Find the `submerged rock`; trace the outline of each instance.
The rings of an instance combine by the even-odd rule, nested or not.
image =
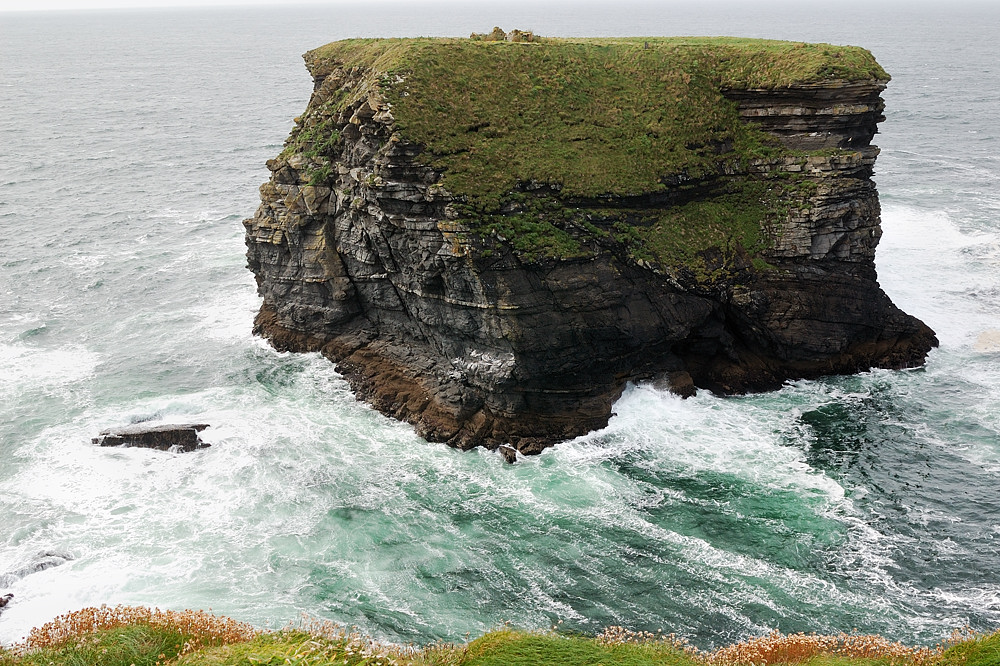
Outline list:
[[[249,263],[263,301],[253,329],[280,350],[319,351],[335,362],[358,396],[385,414],[413,423],[422,437],[461,448],[507,444],[526,454],[605,426],[626,382],[652,380],[685,397],[701,388],[724,394],[775,389],[790,379],[919,365],[937,341],[932,330],[894,305],[878,285],[873,255],[881,234],[878,195],[871,177],[878,149],[870,144],[882,115],[887,75],[868,53],[853,47],[726,39],[536,40],[530,44],[461,40],[366,40],[337,42],[305,55],[315,84],[311,101],[270,170],[255,217],[245,221]]]
[[[155,426],[137,424],[103,431],[92,442],[103,447],[117,446],[150,448],[165,451],[171,450],[187,452],[211,446],[201,440],[198,433],[210,426],[206,424],[170,424]]]
[[[73,559],[73,555],[52,551],[44,551],[39,553],[26,562],[15,568],[0,575],[0,588],[11,586],[17,581],[29,575],[54,567],[59,566]]]
[[[38,553],[29,560],[16,568],[0,575],[0,588],[9,587],[22,578],[63,564],[73,559],[71,554],[53,551],[43,551]],[[13,593],[0,594],[0,614],[9,605],[14,597]]]

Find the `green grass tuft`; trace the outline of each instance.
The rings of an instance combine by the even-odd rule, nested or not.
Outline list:
[[[303,666],[336,664],[354,666],[359,665],[374,666],[388,663],[388,659],[381,659],[352,650],[344,641],[334,641],[321,637],[315,637],[303,631],[287,631],[278,633],[262,635],[248,642],[208,648],[184,656],[177,662],[177,666],[227,666],[231,665],[276,666],[292,665]]]
[[[945,651],[940,661],[940,666],[1000,666],[1000,631],[994,634],[983,636],[974,636],[958,643]]]
[[[504,629],[494,630],[464,645],[438,644],[422,647],[387,644],[332,623],[315,621],[296,629],[262,633],[248,630],[245,624],[192,611],[164,612],[132,607],[119,607],[96,613],[94,608],[66,616],[32,632],[33,640],[0,650],[0,666],[517,666],[932,666],[1000,666],[1000,633],[988,635],[958,633],[945,646],[935,649],[905,646],[878,636],[851,634],[828,635],[771,633],[709,652],[701,652],[672,635],[635,632],[612,626],[596,637]]]
[[[848,657],[836,655],[819,655],[800,662],[802,666],[891,666],[897,662],[888,658],[874,659],[870,658]]]
[[[176,657],[182,650],[186,639],[181,631],[167,628],[139,625],[106,630],[79,637],[76,641],[57,647],[44,648],[30,652],[19,658],[0,653],[0,666],[48,666],[52,664],[63,666],[156,666]]]
[[[463,666],[535,666],[539,664],[554,666],[596,666],[601,665],[636,666],[668,665],[677,666],[695,666],[695,659],[681,653],[672,646],[657,643],[604,645],[591,638],[503,630],[490,633],[470,643],[465,654],[459,663]]]

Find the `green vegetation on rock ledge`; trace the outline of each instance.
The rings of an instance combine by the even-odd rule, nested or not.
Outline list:
[[[777,193],[789,184],[750,182],[730,187],[715,202],[695,202],[653,215],[623,208],[587,211],[588,202],[659,194],[685,184],[746,172],[750,160],[770,160],[790,153],[775,138],[740,119],[736,105],[722,94],[728,89],[765,89],[830,81],[886,81],[888,77],[868,51],[854,47],[729,38],[536,39],[527,43],[457,39],[377,39],[336,41],[305,55],[315,77],[323,77],[340,68],[365,71],[365,84],[329,97],[317,122],[297,127],[286,150],[313,159],[329,154],[340,137],[333,117],[374,89],[389,102],[399,134],[426,149],[430,164],[443,173],[442,185],[466,203],[459,208],[463,223],[486,239],[486,256],[492,254],[489,237],[504,239],[524,259],[584,257],[592,251],[581,238],[598,245],[610,234],[633,249],[632,259],[663,265],[683,265],[700,277],[714,272],[704,254],[711,249],[725,261],[741,249],[753,256],[766,247],[768,226],[777,223]],[[316,185],[331,174],[328,165],[313,171],[310,182]],[[524,196],[524,188],[542,192]]]
[[[452,193],[469,197],[488,209],[499,207],[501,197],[522,182],[556,184],[564,197],[627,196],[664,190],[664,177],[677,176],[693,179],[715,174],[727,164],[783,152],[775,139],[740,121],[735,104],[724,98],[723,89],[763,89],[833,80],[888,80],[888,76],[867,50],[855,47],[732,38],[623,38],[619,39],[549,39],[528,43],[442,39],[359,39],[334,42],[306,54],[312,73],[321,76],[338,67],[368,69],[381,85],[402,135],[428,149],[435,165],[445,171],[444,184]]]
[[[741,119],[737,104],[724,93],[735,90],[760,90],[838,82],[885,82],[890,78],[867,50],[856,47],[736,38],[646,38],[550,39],[518,32],[519,42],[492,39],[490,35],[466,39],[356,39],[334,42],[305,54],[309,68],[317,79],[348,72],[362,80],[328,93],[320,108],[311,107],[290,136],[284,155],[300,154],[311,161],[310,184],[322,184],[331,174],[329,160],[335,159],[345,110],[371,94],[389,104],[397,135],[424,148],[422,160],[442,173],[441,185],[459,201],[460,221],[484,241],[485,258],[494,254],[490,238],[502,238],[524,260],[581,258],[590,254],[609,234],[632,247],[631,258],[669,269],[679,266],[698,277],[719,272],[709,255],[720,257],[729,272],[734,255],[749,256],[758,268],[767,265],[760,256],[782,211],[778,194],[796,185],[749,174],[751,165],[773,163],[792,154],[776,137]],[[730,181],[718,202],[684,205],[655,217],[631,211],[628,199],[660,196],[712,180]],[[530,191],[528,205],[511,197]],[[604,212],[593,216],[587,209],[598,207]],[[745,182],[733,186],[733,175]]]
[[[910,647],[873,635],[770,634],[704,653],[671,635],[632,632],[615,626],[593,637],[546,632],[519,631],[507,628],[496,630],[465,644],[438,643],[423,647],[382,643],[329,622],[314,621],[297,628],[265,633],[237,621],[196,611],[162,611],[139,607],[100,607],[72,612],[33,630],[24,642],[0,650],[0,666],[249,666],[253,665],[342,666],[653,666],[766,666],[799,664],[809,666],[1000,666],[1000,633],[982,635],[958,632],[936,648]]]
[[[752,258],[765,249],[772,229],[787,211],[781,197],[790,186],[791,179],[780,179],[776,182],[723,178],[710,198],[697,198],[665,208],[616,206],[612,208],[569,207],[549,193],[515,192],[508,195],[503,213],[472,211],[467,207],[458,207],[465,220],[476,219],[476,227],[484,236],[485,257],[492,256],[491,239],[496,238],[509,243],[523,260],[546,258],[574,259],[591,256],[610,240],[612,245],[624,248],[633,260],[661,267],[683,267],[704,286],[724,277],[740,262],[739,257]],[[766,267],[757,259],[755,267]]]

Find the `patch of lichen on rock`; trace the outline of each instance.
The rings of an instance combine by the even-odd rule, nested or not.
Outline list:
[[[581,202],[655,195],[689,183],[746,174],[751,161],[770,161],[790,153],[776,138],[741,119],[737,105],[723,94],[731,89],[768,89],[833,81],[886,81],[889,77],[868,51],[855,47],[730,38],[534,39],[530,42],[422,38],[418,39],[360,39],[335,42],[305,54],[308,65],[316,78],[343,70],[364,71],[362,84],[326,102],[325,118],[354,103],[365,90],[375,90],[389,104],[399,136],[423,147],[426,162],[442,173],[441,184],[461,202],[461,220],[472,232],[505,239],[522,259],[586,257],[589,217],[580,213]],[[757,196],[761,186],[730,186],[715,202],[693,203],[660,213],[652,224],[632,224],[636,216],[625,210],[610,213],[607,219],[619,218],[610,228],[631,242],[634,259],[698,266],[705,251],[714,247],[731,256],[737,244],[752,254],[762,248],[776,208],[761,208],[777,198]],[[551,195],[526,207],[511,197],[526,187],[546,189]],[[314,130],[304,126],[292,140],[315,152]]]

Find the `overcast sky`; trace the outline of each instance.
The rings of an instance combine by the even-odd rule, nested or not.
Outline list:
[[[115,9],[142,8],[232,6],[245,5],[268,5],[273,6],[313,4],[334,5],[380,2],[402,3],[411,2],[433,3],[450,2],[474,5],[481,0],[0,0],[0,11],[41,11],[64,10]],[[579,0],[535,0],[541,4],[563,4]],[[647,0],[651,2],[684,2],[690,0]],[[491,0],[492,4],[502,4],[505,0]],[[522,3],[530,0],[513,0],[514,3]]]
[[[240,5],[269,5],[274,6],[287,5],[320,4],[330,5],[381,2],[450,2],[474,5],[481,0],[0,0],[0,11],[37,11],[138,8],[229,6]],[[824,4],[830,0],[645,0],[653,4],[723,4],[730,2],[741,4],[772,4],[791,1],[795,4]],[[883,0],[883,4],[935,4],[935,0]],[[952,4],[988,6],[997,0],[953,0]],[[533,0],[538,4],[565,4],[582,0]],[[505,0],[490,0],[490,4],[503,4]],[[845,0],[849,2],[859,3],[867,0]],[[528,0],[510,0],[514,3],[522,3]]]
[[[240,5],[282,5],[325,4],[332,5],[356,2],[360,0],[295,0],[290,2],[286,0],[123,0],[0,0],[0,11],[76,10],[95,9],[144,8],[162,7]]]

